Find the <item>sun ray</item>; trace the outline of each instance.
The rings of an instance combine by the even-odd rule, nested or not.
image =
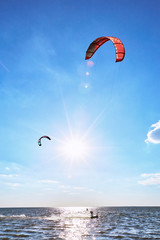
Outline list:
[[[84,137],[85,139],[88,134],[90,132],[97,122],[101,117],[105,111],[107,109],[105,108],[104,108],[93,121],[89,127],[88,128],[84,135]]]

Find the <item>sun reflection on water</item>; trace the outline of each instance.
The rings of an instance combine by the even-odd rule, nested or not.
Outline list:
[[[92,225],[89,212],[84,208],[79,207],[73,208],[69,207],[71,208],[63,208],[61,209],[61,213],[63,217],[64,221],[63,222],[64,232],[61,232],[59,236],[60,238],[64,238],[66,240],[83,240],[88,239],[95,240],[95,238],[92,233],[92,236],[91,233],[91,229]]]

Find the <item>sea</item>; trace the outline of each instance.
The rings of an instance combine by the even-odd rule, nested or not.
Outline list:
[[[74,207],[68,207],[64,208],[0,208],[0,240],[9,240],[16,239],[21,240],[25,239],[32,240],[42,240],[44,239],[49,240],[53,239],[60,240],[92,240],[123,239],[127,240],[134,239],[153,239],[160,239],[160,207],[100,207],[96,208]],[[93,211],[94,216],[98,214],[98,218],[90,219],[90,211]]]

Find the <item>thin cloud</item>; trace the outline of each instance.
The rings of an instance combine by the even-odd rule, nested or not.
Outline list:
[[[151,127],[152,129],[148,132],[147,137],[148,138],[144,141],[147,143],[152,142],[150,143],[159,144],[160,142],[160,120],[156,123],[151,125]]]
[[[21,184],[19,183],[8,183],[10,182],[7,183],[5,184],[13,188],[21,186]]]
[[[40,183],[53,184],[55,184],[60,183],[58,181],[54,180],[45,179],[43,180],[37,181]]]
[[[141,175],[142,178],[146,178],[143,180],[138,181],[139,184],[144,185],[159,185],[160,183],[160,173],[155,173],[147,174],[145,173]]]
[[[72,187],[70,186],[66,185],[68,186],[62,185],[58,186],[63,189],[68,189]]]
[[[0,174],[0,178],[11,178],[19,176],[16,174],[15,175],[11,174]]]
[[[87,188],[84,187],[74,187],[75,190],[83,190]]]
[[[9,178],[14,176],[10,174],[11,175],[4,174],[0,174],[0,177],[3,178]]]

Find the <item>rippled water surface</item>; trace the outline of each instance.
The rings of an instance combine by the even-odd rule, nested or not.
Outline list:
[[[71,240],[88,240],[121,239],[160,239],[160,207],[108,207],[100,208],[79,208],[0,208],[0,239],[4,240],[19,239],[38,239],[36,240],[45,239],[54,239],[58,240],[62,239]],[[89,213],[91,209],[96,215],[97,211],[99,218],[91,219]]]

